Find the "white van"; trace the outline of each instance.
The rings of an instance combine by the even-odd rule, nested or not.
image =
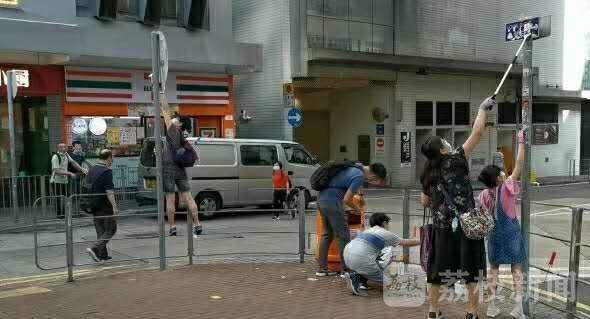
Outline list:
[[[275,162],[281,162],[285,171],[289,174],[293,187],[303,189],[308,204],[317,193],[311,190],[309,178],[319,166],[316,160],[302,145],[289,141],[240,139],[200,138],[188,138],[199,150],[200,160],[193,168],[187,168],[192,194],[195,198],[201,214],[205,217],[212,217],[216,211],[226,207],[265,206],[272,207],[273,200],[272,167]],[[140,164],[138,168],[138,191],[155,190],[155,158],[153,138],[144,142],[140,158]],[[141,204],[149,201],[153,203],[156,195],[143,193],[138,199]]]

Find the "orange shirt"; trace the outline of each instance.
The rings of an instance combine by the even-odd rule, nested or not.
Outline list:
[[[273,186],[275,189],[286,190],[289,186],[289,179],[288,174],[287,174],[282,171],[277,171],[279,172],[273,172],[272,178]]]

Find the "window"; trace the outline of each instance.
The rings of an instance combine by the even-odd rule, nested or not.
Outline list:
[[[520,106],[517,111],[515,103],[508,103],[504,102],[498,104],[498,124],[516,124],[517,115],[518,113],[518,120],[520,124],[522,121],[522,110]]]
[[[118,12],[119,12],[126,15],[131,15],[136,16],[138,12],[137,1],[138,0],[118,0],[117,2]]]
[[[455,125],[469,125],[470,123],[470,104],[467,102],[456,102],[455,105]]]
[[[437,119],[436,121],[437,125],[452,125],[452,103],[450,102],[437,102],[436,105],[436,109]]]
[[[532,112],[532,119],[533,123],[558,123],[558,106],[559,105],[555,104],[533,103]]]
[[[323,0],[307,0],[307,13],[310,15],[316,15],[320,16],[323,15]]]
[[[288,162],[294,164],[313,165],[314,161],[312,157],[305,148],[300,145],[294,144],[282,144],[285,151],[286,158]]]
[[[334,19],[324,19],[325,41],[325,48],[344,50],[348,50],[349,45],[348,44],[349,39],[348,30],[348,25],[347,21],[340,20]]]
[[[177,17],[176,6],[176,0],[164,0],[162,3],[162,17],[165,18],[174,19]]]
[[[197,146],[199,151],[199,165],[214,165],[233,166],[236,164],[235,145],[226,144],[228,145],[220,144],[199,144],[195,146]]]
[[[308,45],[311,47],[323,47],[324,45],[323,19],[319,17],[308,16],[307,21]]]
[[[393,26],[393,11],[394,9],[393,4],[393,0],[373,0],[373,23],[382,25]]]
[[[241,157],[241,161],[243,165],[248,166],[271,166],[278,161],[277,150],[275,146],[267,145],[242,145],[240,148]]]
[[[432,110],[433,106],[433,102],[429,101],[420,101],[416,102],[416,112],[415,110],[416,118],[416,125],[419,126],[432,126],[433,124],[433,112]]]
[[[324,0],[324,16],[329,17],[341,19],[348,19],[348,4],[346,0]]]
[[[115,157],[139,156],[145,135],[145,129],[140,118],[130,117],[111,118],[111,117],[83,117],[71,119],[67,125],[68,131],[68,142],[80,141],[88,159],[97,157],[100,150],[104,148],[108,148],[112,150]],[[107,128],[105,132],[100,135],[96,135],[89,129],[82,132],[74,132],[71,128],[74,120],[78,121],[82,120],[86,122],[86,127],[89,127],[92,120],[99,121],[103,119]]]
[[[371,23],[372,21],[371,12],[372,14],[372,5],[370,0],[350,0],[350,19],[353,21],[363,22],[367,22]]]
[[[354,22],[350,22],[350,41],[352,51],[365,52],[371,52],[372,42],[372,35],[371,24],[367,23]]]
[[[373,25],[373,53],[389,54],[393,54],[393,28],[385,26],[377,25]]]

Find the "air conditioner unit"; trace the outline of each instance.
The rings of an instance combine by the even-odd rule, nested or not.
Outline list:
[[[147,25],[159,25],[160,23],[162,8],[162,0],[139,0],[139,11],[138,13],[139,21]]]
[[[96,18],[100,20],[111,21],[116,19],[117,13],[117,0],[95,0],[94,4],[95,8],[94,14]]]
[[[180,19],[180,25],[190,30],[200,29],[204,29],[207,27],[208,5],[208,0],[180,0],[182,6],[181,13],[178,18]]]

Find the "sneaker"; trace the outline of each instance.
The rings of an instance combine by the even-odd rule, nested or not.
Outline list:
[[[177,228],[175,227],[171,227],[169,230],[169,236],[177,236]]]
[[[498,316],[501,312],[501,311],[496,305],[493,301],[488,304],[487,313],[486,313],[488,318],[489,317],[493,318]]]
[[[362,277],[360,278],[359,289],[364,290],[369,290],[373,289],[368,285],[367,279],[364,277]]]
[[[319,269],[315,274],[316,276],[320,277],[335,276],[339,274],[340,273],[332,271]]]
[[[359,288],[360,280],[358,279],[358,275],[346,272],[344,275],[347,283],[348,288],[350,289],[353,295],[358,296],[366,296],[366,293],[360,290]]]
[[[475,314],[467,313],[465,317],[465,319],[478,319],[480,318],[476,315],[478,314]]]
[[[510,315],[512,318],[519,319],[526,319],[526,317],[523,312],[521,307],[520,306],[516,306],[511,312]]]
[[[112,256],[106,255],[108,256],[105,256],[101,258],[100,259],[104,261],[112,260]]]
[[[96,248],[92,247],[93,248],[87,248],[86,250],[90,257],[96,262],[100,262],[100,258],[98,256],[98,250]]]
[[[201,224],[193,226],[193,234],[199,236],[197,235],[201,235],[203,231],[203,226]]]
[[[429,312],[428,317],[428,319],[443,319],[445,318],[442,313],[443,312],[439,311],[438,314],[434,312]]]

